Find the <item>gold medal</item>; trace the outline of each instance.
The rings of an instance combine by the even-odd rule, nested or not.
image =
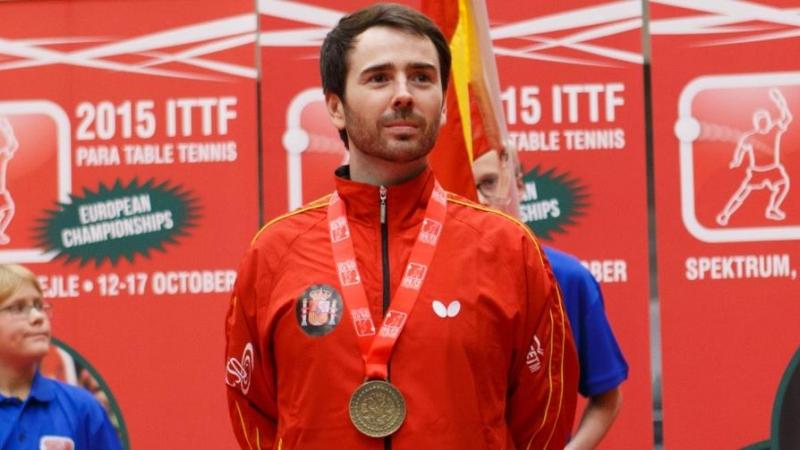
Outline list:
[[[404,398],[398,389],[388,382],[380,380],[372,380],[366,382],[357,388],[351,397],[349,404],[349,413],[351,420],[356,428],[365,435],[376,438],[381,438],[391,435],[399,429],[405,419],[406,409]]]

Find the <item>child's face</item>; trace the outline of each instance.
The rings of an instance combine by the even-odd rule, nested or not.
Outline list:
[[[48,307],[37,290],[29,283],[23,283],[4,301],[0,302],[0,363],[23,364],[35,364],[47,353],[51,337],[50,322],[47,311]]]

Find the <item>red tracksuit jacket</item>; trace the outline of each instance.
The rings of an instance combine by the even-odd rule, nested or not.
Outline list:
[[[569,327],[554,278],[539,245],[526,226],[506,215],[448,194],[447,219],[423,287],[390,359],[389,377],[406,399],[407,413],[403,426],[389,438],[377,439],[361,435],[349,421],[348,404],[351,394],[364,380],[364,364],[350,317],[345,308],[333,260],[327,222],[327,197],[271,221],[255,237],[240,266],[226,322],[226,379],[230,416],[241,448],[288,450],[386,450],[466,450],[563,449],[573,421],[579,371]],[[379,327],[386,297],[394,293],[414,244],[435,179],[429,170],[408,182],[388,188],[385,224],[381,224],[379,188],[337,177],[337,189],[345,204],[358,263],[375,324]]]

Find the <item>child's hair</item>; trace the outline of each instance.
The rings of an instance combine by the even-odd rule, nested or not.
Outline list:
[[[0,302],[5,301],[16,290],[25,283],[30,283],[41,295],[43,292],[37,278],[30,270],[23,266],[16,264],[0,264]]]

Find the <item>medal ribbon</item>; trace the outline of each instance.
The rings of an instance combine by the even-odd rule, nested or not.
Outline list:
[[[327,212],[333,257],[342,290],[343,299],[352,319],[362,355],[365,362],[367,379],[377,379],[386,380],[388,376],[388,362],[394,347],[418,298],[422,286],[425,279],[442,231],[446,214],[446,193],[436,180],[434,187],[427,204],[425,215],[400,283],[393,297],[377,334],[370,310],[362,278],[358,268],[344,203],[336,192],[331,196]]]

